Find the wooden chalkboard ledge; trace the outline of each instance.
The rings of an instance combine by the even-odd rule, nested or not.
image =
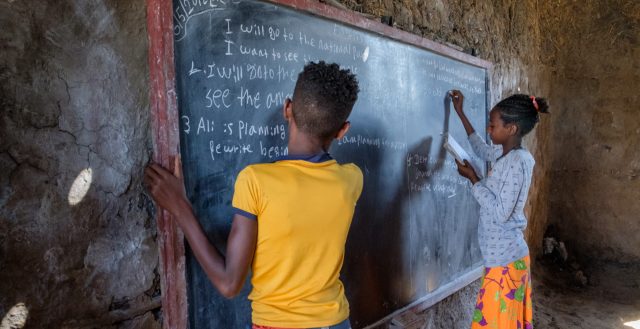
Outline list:
[[[411,311],[415,313],[423,311],[441,301],[447,297],[450,296],[452,291],[457,291],[477,280],[481,277],[484,269],[480,264],[479,266],[465,274],[457,278],[453,281],[440,287],[428,295],[408,305],[407,306],[392,313],[380,320],[364,328],[365,329],[374,329],[390,321],[395,317],[405,312]]]

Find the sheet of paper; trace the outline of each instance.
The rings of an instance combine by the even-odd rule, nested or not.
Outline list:
[[[445,136],[445,141],[444,146],[447,151],[454,156],[454,158],[463,163],[465,159],[470,162],[471,158],[464,148],[448,133]]]

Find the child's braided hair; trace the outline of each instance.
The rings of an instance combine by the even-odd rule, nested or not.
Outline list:
[[[514,123],[518,126],[518,134],[522,137],[529,133],[534,127],[539,120],[539,113],[549,113],[548,109],[549,107],[545,98],[538,97],[521,94],[516,94],[502,100],[495,106],[505,124]]]

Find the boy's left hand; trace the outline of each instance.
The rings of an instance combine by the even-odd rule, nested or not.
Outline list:
[[[145,169],[144,176],[144,182],[146,186],[157,206],[167,210],[174,215],[178,215],[182,209],[180,207],[185,204],[179,201],[186,201],[187,199],[183,183],[181,177],[181,164],[178,158],[176,161],[177,176],[175,176],[164,168],[157,164],[151,164]]]
[[[471,165],[467,160],[464,160],[464,164],[460,162],[456,159],[455,161],[458,168],[458,171],[461,176],[468,178],[471,182],[473,184],[474,184],[479,181],[479,179],[474,169]]]

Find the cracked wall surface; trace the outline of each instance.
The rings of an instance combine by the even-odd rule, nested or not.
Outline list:
[[[155,328],[160,323],[153,311],[159,309],[158,261],[155,224],[147,210],[149,202],[142,193],[140,178],[143,166],[149,158],[150,140],[148,110],[148,86],[146,18],[144,2],[114,1],[58,1],[54,2],[0,1],[0,42],[3,48],[0,64],[1,95],[0,144],[0,315],[4,315],[15,304],[24,303],[28,310],[28,328]]]

